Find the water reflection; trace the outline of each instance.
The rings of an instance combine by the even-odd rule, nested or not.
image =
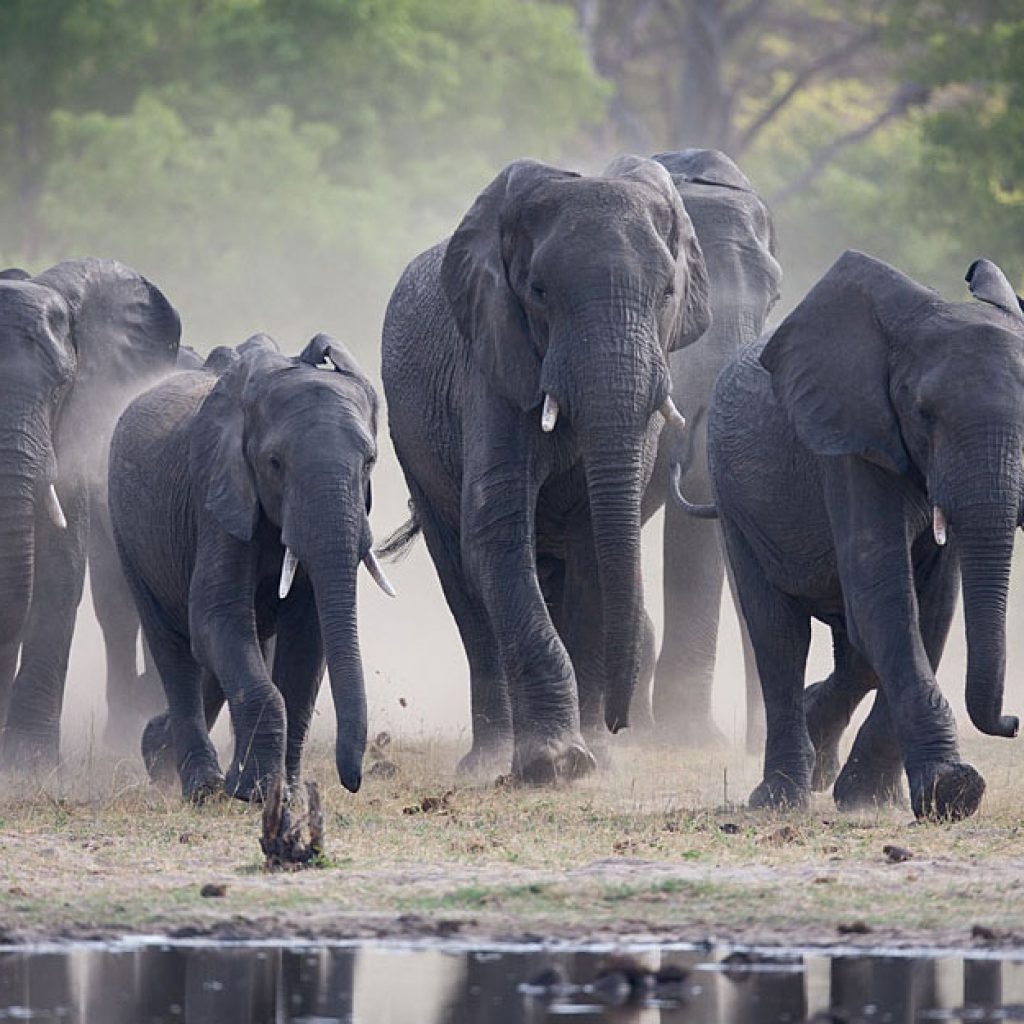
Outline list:
[[[622,960],[591,952],[458,952],[439,949],[154,945],[80,948],[36,952],[0,951],[0,1020],[157,1024],[161,1022],[228,1024],[533,1024],[569,1019],[627,1024],[765,1024],[769,1022],[891,1022],[1024,1019],[1024,961],[864,956],[774,956],[650,950]]]

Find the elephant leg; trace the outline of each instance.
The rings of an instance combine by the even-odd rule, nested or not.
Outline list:
[[[299,782],[303,749],[307,738],[326,662],[318,615],[312,587],[307,585],[306,592],[300,593],[295,586],[289,600],[280,606],[273,660],[273,680],[284,698],[287,726],[285,769],[288,785]]]
[[[140,617],[145,635],[163,683],[168,705],[168,711],[151,719],[143,732],[142,755],[151,779],[159,782],[168,775],[167,765],[168,729],[173,750],[174,763],[185,799],[198,802],[223,789],[223,777],[209,733],[205,697],[209,676],[194,658],[188,639],[166,625],[156,603],[146,597],[139,602]]]
[[[77,609],[83,594],[89,524],[88,494],[84,487],[70,486],[60,495],[68,526],[62,531],[41,515],[37,521],[33,595],[22,646],[20,664],[13,685],[4,736],[3,765],[15,768],[37,764],[53,766],[59,761],[61,711]]]
[[[729,524],[725,524],[725,538],[738,593],[756,657],[766,714],[767,730],[763,778],[750,797],[751,807],[804,807],[809,802],[814,753],[803,708],[803,686],[810,641],[810,617],[794,598],[774,588],[769,582],[742,534]]]
[[[97,522],[90,531],[88,559],[91,596],[97,620],[103,634],[106,657],[106,690],[107,718],[103,741],[114,750],[130,749],[136,741],[142,722],[138,704],[139,675],[137,669],[137,647],[140,624],[135,604],[120,566],[111,540]]]
[[[836,804],[841,810],[855,810],[902,802],[902,754],[885,691],[878,689],[870,714],[858,732],[848,759],[835,783],[833,793]]]
[[[726,738],[713,720],[711,704],[724,570],[720,534],[717,524],[694,519],[670,501],[665,507],[663,536],[664,550],[664,625],[662,646],[655,672],[652,701],[654,718],[659,734],[674,743],[693,748],[724,746]]]
[[[457,532],[436,516],[423,493],[413,490],[413,498],[428,549],[437,571],[446,601],[455,619],[467,658],[470,678],[472,744],[470,751],[460,760],[457,770],[460,775],[489,777],[508,772],[512,757],[512,718],[507,684],[502,671],[496,640],[484,604],[471,591],[464,574]]]
[[[877,677],[869,664],[850,644],[844,628],[836,624],[832,628],[834,663],[834,670],[826,679],[813,684],[804,691],[804,701],[808,730],[815,748],[815,762],[811,788],[819,792],[831,786],[840,772],[838,749],[840,740],[856,709],[868,692],[877,687]]]
[[[157,783],[172,783],[177,774],[177,766],[173,732],[169,710],[165,710],[149,720],[144,730],[142,744],[144,761],[151,780]],[[207,735],[211,731],[225,702],[223,693],[216,677],[204,669],[201,673],[201,683],[203,711]],[[198,788],[193,794],[185,794],[201,801],[207,793],[219,791],[222,782],[218,769],[213,784]]]
[[[976,811],[986,786],[978,771],[961,759],[953,713],[936,682],[931,658],[940,653],[948,625],[948,611],[956,557],[951,548],[937,548],[928,538],[911,553],[894,543],[880,543],[867,550],[856,541],[863,536],[904,537],[906,529],[906,509],[903,495],[892,486],[891,476],[862,460],[837,464],[835,473],[825,474],[826,495],[831,514],[842,518],[845,533],[836,550],[847,612],[849,638],[878,674],[899,743],[910,788],[912,807],[917,818],[961,819]]]
[[[836,782],[834,794],[837,805],[844,809],[877,806],[884,803],[902,803],[902,753],[886,695],[879,691],[871,712],[858,734],[845,767]],[[955,555],[951,549],[923,543],[915,551],[915,578],[918,600],[918,615],[922,642],[934,672],[938,668],[954,613],[957,593],[957,568]],[[862,662],[858,654],[847,646],[852,657]]]
[[[535,519],[539,487],[525,453],[507,444],[500,451],[505,460],[497,465],[490,462],[467,466],[463,483],[461,553],[475,592],[480,594],[496,639],[504,677],[508,680],[513,729],[513,776],[523,781],[539,783],[581,777],[597,766],[581,735],[576,683],[571,662],[549,614],[538,579],[535,555]]]

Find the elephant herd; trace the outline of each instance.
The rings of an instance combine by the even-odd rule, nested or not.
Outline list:
[[[638,720],[685,746],[716,741],[709,703],[721,587],[728,574],[748,644],[748,741],[764,745],[764,776],[750,802],[761,807],[806,806],[812,790],[832,785],[841,808],[898,800],[905,772],[916,816],[960,819],[977,809],[985,781],[960,755],[952,712],[934,681],[961,581],[968,643],[967,704],[973,724],[988,735],[1015,736],[1018,720],[1002,714],[1006,605],[1014,532],[1024,516],[1024,307],[997,266],[978,259],[966,274],[973,301],[954,304],[866,254],[846,251],[774,331],[762,333],[782,281],[771,214],[740,169],[719,151],[689,150],[648,158],[622,157],[593,177],[526,160],[510,163],[478,196],[450,237],[412,260],[394,289],[383,323],[382,371],[390,433],[410,494],[411,517],[375,553],[369,523],[379,410],[375,389],[343,345],[322,333],[291,358],[263,334],[200,358],[180,344],[180,318],[158,288],[121,264],[97,259],[67,261],[33,278],[17,270],[0,273],[0,725],[0,763],[9,769],[57,761],[64,675],[87,562],[108,656],[109,734],[136,736],[146,709],[141,751],[152,778],[176,778],[193,801],[219,791],[258,800],[273,776],[295,784],[321,678],[328,669],[336,713],[336,769],[344,787],[359,790],[367,732],[366,698],[355,609],[360,565],[391,595],[382,567],[422,534],[468,656],[473,744],[459,768],[541,783],[582,777],[602,759],[607,736]],[[664,642],[656,659],[641,575],[641,527],[664,504]],[[829,678],[804,688],[812,617],[831,627],[836,664]],[[841,771],[837,743],[868,691],[878,694]],[[224,772],[208,733],[227,702],[235,748]],[[160,677],[164,709],[145,705],[145,680]],[[134,667],[139,623],[146,643],[148,671]]]

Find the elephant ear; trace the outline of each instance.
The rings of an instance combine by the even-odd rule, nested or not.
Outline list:
[[[174,368],[181,334],[180,318],[163,293],[144,277],[116,261],[91,258],[63,261],[34,278],[34,282],[56,291],[66,301],[70,314],[70,333],[77,357],[78,368],[73,386],[62,411],[58,436],[58,458],[79,463],[93,459],[100,453],[122,408],[143,386]]]
[[[802,443],[819,455],[860,455],[896,473],[904,473],[911,466],[889,393],[890,348],[901,323],[911,323],[922,301],[933,301],[936,296],[889,266],[858,251],[845,251],[771,336],[759,359],[770,374],[775,395],[787,412]],[[886,325],[894,329],[890,337]]]
[[[711,311],[706,263],[694,227],[670,173],[661,163],[651,159],[629,155],[616,158],[605,170],[605,176],[642,182],[656,190],[670,205],[673,219],[668,245],[676,264],[675,290],[678,297],[676,313],[668,327],[668,351],[673,352],[694,343],[701,338],[711,324]]]
[[[310,365],[318,369],[336,372],[354,381],[363,391],[372,411],[373,426],[376,433],[376,421],[378,406],[378,398],[375,389],[345,345],[328,334],[320,333],[313,337],[297,358],[299,362]]]
[[[253,367],[267,355],[274,354],[269,348],[251,348],[245,353],[241,353],[219,373],[219,377],[199,409],[192,427],[189,454],[190,472],[203,498],[204,507],[227,533],[243,542],[251,541],[259,518],[259,503],[255,480],[246,458],[244,445],[245,417],[243,394]]]
[[[1024,300],[1016,294],[1003,272],[994,262],[983,258],[974,261],[968,269],[965,278],[974,297],[1001,309],[1017,319],[1024,319]]]
[[[509,237],[524,199],[543,182],[579,178],[578,174],[533,161],[523,160],[510,164],[481,192],[448,242],[440,273],[441,285],[459,329],[469,343],[477,365],[499,393],[526,411],[540,402],[540,356],[530,334],[526,314],[510,284],[508,275]]]
[[[31,279],[31,274],[21,268],[13,267],[0,270],[0,280],[27,280]]]

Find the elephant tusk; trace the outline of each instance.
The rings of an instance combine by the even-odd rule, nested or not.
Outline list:
[[[381,565],[377,557],[372,548],[367,551],[363,559],[363,562],[371,576],[383,592],[390,597],[397,597],[397,592],[385,574]]]
[[[545,394],[541,420],[541,424],[543,432],[550,433],[555,427],[559,412],[558,402],[549,394]]]
[[[933,509],[933,533],[936,543],[940,546],[944,546],[947,541],[947,524],[945,516],[941,508],[937,504]]]
[[[667,423],[674,426],[678,429],[684,429],[686,425],[685,417],[681,414],[669,395],[659,408],[659,411]]]
[[[279,588],[279,597],[282,601],[287,597],[292,586],[295,574],[299,564],[298,560],[290,548],[286,547],[282,567]]]
[[[50,484],[46,499],[46,506],[48,514],[53,524],[62,530],[67,529],[67,521],[61,505],[54,485]]]

